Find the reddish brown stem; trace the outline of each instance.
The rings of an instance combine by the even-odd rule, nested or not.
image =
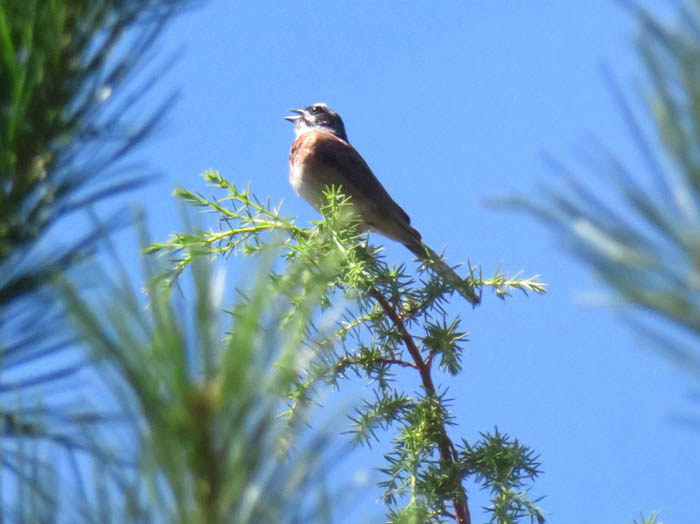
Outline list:
[[[422,384],[427,396],[437,398],[437,392],[432,379],[430,365],[423,358],[413,338],[408,331],[402,318],[379,290],[375,289],[370,292],[399,331],[400,336],[412,358],[421,377]],[[449,470],[454,471],[453,477],[457,476],[454,466],[457,459],[456,450],[443,425],[440,430],[440,435],[438,446],[442,464]],[[467,502],[467,497],[460,478],[453,478],[455,486],[460,486],[452,501],[456,516],[456,521],[460,524],[471,524],[470,514]]]

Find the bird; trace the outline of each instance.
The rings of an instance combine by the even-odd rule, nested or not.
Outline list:
[[[289,153],[289,180],[296,193],[318,210],[324,203],[324,190],[328,187],[342,187],[341,192],[350,198],[353,210],[361,220],[362,229],[376,232],[403,245],[451,284],[470,302],[475,305],[481,301],[469,282],[464,279],[438,255],[423,242],[420,232],[411,225],[410,217],[393,199],[374,174],[368,164],[349,141],[342,118],[325,103],[316,103],[301,109],[290,109],[294,115],[283,117],[294,124],[295,137]]]

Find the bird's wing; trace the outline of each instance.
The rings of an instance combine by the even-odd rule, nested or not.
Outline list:
[[[375,203],[386,212],[395,213],[403,219],[407,225],[410,224],[410,217],[391,197],[376,177],[367,163],[352,145],[330,133],[320,132],[325,135],[314,141],[314,156],[318,162],[345,175],[343,178],[353,184],[354,188],[347,188],[349,192],[356,192],[362,194],[370,201]]]

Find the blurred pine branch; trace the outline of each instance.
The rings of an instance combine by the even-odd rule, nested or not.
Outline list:
[[[593,178],[575,175],[576,170],[550,159],[552,166],[564,181],[564,188],[546,187],[543,197],[535,199],[516,197],[510,203],[531,212],[560,234],[566,245],[591,267],[629,314],[634,330],[675,361],[695,379],[700,379],[700,352],[697,341],[700,336],[700,1],[678,2],[675,21],[671,26],[661,22],[658,16],[632,2],[623,2],[638,20],[641,30],[637,45],[646,71],[646,107],[649,118],[641,118],[633,99],[606,69],[605,76],[646,172],[641,173],[631,166],[637,164],[600,143],[590,156],[588,168],[598,171]],[[665,322],[672,330],[649,323],[650,315]]]
[[[133,111],[133,102],[144,94],[148,85],[133,85],[143,70],[153,44],[167,22],[189,1],[175,0],[1,0],[0,5],[0,360],[0,422],[2,465],[1,518],[34,521],[53,520],[67,499],[58,497],[57,484],[67,489],[66,474],[72,470],[73,486],[80,492],[83,455],[100,458],[100,451],[89,436],[92,430],[114,422],[114,417],[69,393],[85,380],[86,359],[74,348],[75,336],[67,329],[63,309],[57,304],[48,283],[60,272],[67,271],[93,251],[97,242],[116,222],[90,226],[90,219],[76,218],[77,213],[146,181],[147,171],[128,166],[129,154],[148,137],[172,100],[168,99],[148,117]]]
[[[337,482],[333,495],[326,493],[324,467],[333,449],[330,432],[322,420],[312,432],[306,431],[309,409],[302,408],[293,421],[280,418],[286,399],[279,394],[289,390],[312,351],[293,343],[302,339],[320,292],[333,272],[330,259],[320,265],[331,264],[307,279],[294,304],[298,322],[288,322],[290,305],[267,276],[273,256],[260,256],[257,273],[233,306],[224,308],[225,272],[216,269],[207,256],[191,258],[192,293],[183,300],[158,278],[161,270],[152,260],[147,263],[145,299],[122,284],[111,284],[108,275],[101,276],[103,284],[91,298],[86,298],[78,283],[63,282],[64,295],[82,340],[107,378],[123,413],[131,414],[118,428],[128,439],[116,442],[103,432],[98,438],[114,456],[130,461],[128,466],[104,460],[108,467],[102,475],[102,496],[95,485],[87,486],[86,521],[103,521],[100,512],[112,522],[223,523],[281,523],[330,522],[331,516],[344,508],[352,489],[349,482]]]

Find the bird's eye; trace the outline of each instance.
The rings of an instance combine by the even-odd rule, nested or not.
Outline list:
[[[313,106],[310,111],[312,115],[313,114],[317,114],[321,112],[321,107],[319,106]]]

